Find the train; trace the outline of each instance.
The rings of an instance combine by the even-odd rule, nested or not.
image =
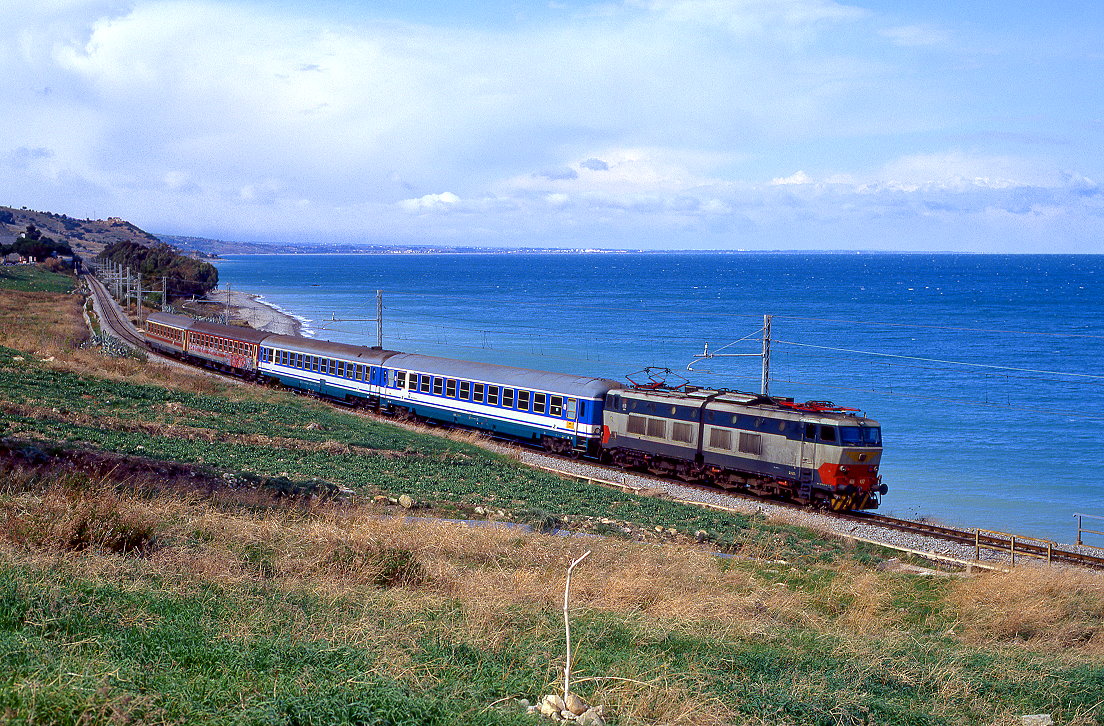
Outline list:
[[[180,359],[349,404],[437,423],[476,430],[575,458],[584,457],[619,466],[839,511],[876,509],[888,489],[878,474],[882,451],[881,425],[857,411],[822,401],[797,402],[789,398],[683,385],[621,383],[606,378],[541,371],[263,332],[248,327],[224,325],[168,313],[151,313],[145,320],[143,335],[152,349]]]

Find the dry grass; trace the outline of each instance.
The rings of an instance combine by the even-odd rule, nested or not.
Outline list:
[[[260,387],[246,386],[199,371],[153,359],[145,362],[129,358],[109,358],[92,349],[80,349],[79,345],[90,338],[82,312],[82,297],[69,294],[17,292],[0,289],[0,345],[29,353],[56,370],[138,384],[152,384],[203,395],[222,395],[239,399],[268,400],[275,394]]]
[[[1061,568],[1028,565],[1018,567],[1007,573],[994,572],[959,581],[950,598],[960,614],[962,636],[973,641],[1012,641],[1026,644],[1035,649],[1054,650],[1076,649],[1089,654],[1104,655],[1104,573]]]

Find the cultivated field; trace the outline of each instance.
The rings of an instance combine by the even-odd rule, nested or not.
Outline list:
[[[594,551],[573,576],[575,678],[584,699],[605,705],[609,724],[1020,724],[1022,714],[1051,714],[1057,724],[1104,724],[1104,576],[1033,567],[970,577],[922,577],[877,568],[891,553],[750,517],[739,517],[561,480],[484,451],[463,438],[421,435],[291,395],[77,347],[86,336],[79,296],[62,294],[68,279],[36,274],[20,285],[55,285],[56,293],[0,291],[0,715],[11,723],[206,723],[535,724],[516,702],[554,691],[563,667],[562,587],[566,564],[587,550]],[[557,524],[603,537],[574,538],[432,521],[441,517]],[[408,511],[392,501],[405,494],[420,505]]]

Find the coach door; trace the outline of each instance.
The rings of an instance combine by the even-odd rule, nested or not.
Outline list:
[[[578,399],[574,398],[566,398],[565,405],[564,416],[568,424],[568,428],[579,434],[577,423],[579,414],[579,408]]]

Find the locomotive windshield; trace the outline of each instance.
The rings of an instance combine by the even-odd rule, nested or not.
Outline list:
[[[848,446],[881,446],[881,437],[880,428],[876,427],[840,427],[840,440],[843,445]]]

